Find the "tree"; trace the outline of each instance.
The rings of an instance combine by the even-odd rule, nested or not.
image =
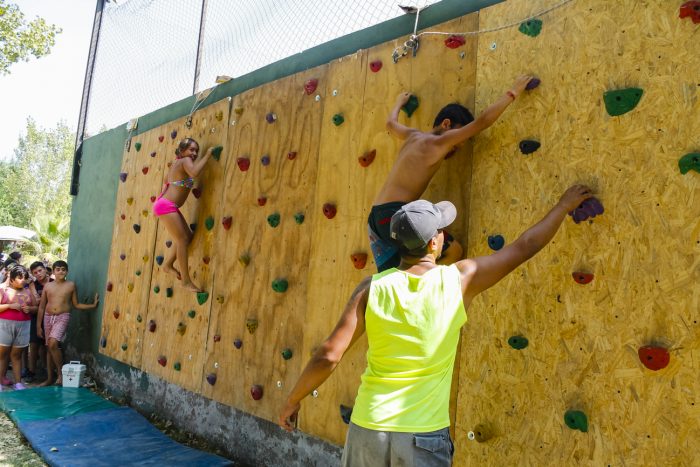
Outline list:
[[[66,259],[68,251],[69,231],[69,218],[57,219],[53,219],[48,215],[45,214],[37,216],[33,221],[32,229],[37,233],[37,237],[29,241],[22,243],[18,249],[23,253],[23,262],[29,264],[37,260],[45,261],[50,264],[59,259]]]
[[[61,29],[54,25],[48,25],[43,18],[37,17],[32,22],[27,22],[24,15],[16,4],[9,3],[5,0],[0,0],[0,74],[9,74],[9,69],[11,65],[19,61],[28,61],[31,54],[37,58],[50,54],[50,49],[55,43],[55,35],[61,33]]]

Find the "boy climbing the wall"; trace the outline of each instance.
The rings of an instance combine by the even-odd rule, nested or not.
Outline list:
[[[64,341],[70,317],[71,306],[76,309],[85,310],[97,308],[99,294],[95,294],[93,304],[82,304],[77,301],[77,289],[74,282],[65,280],[68,272],[68,264],[64,261],[58,260],[53,265],[53,271],[56,280],[46,284],[41,295],[38,313],[38,323],[44,322],[44,329],[37,325],[37,333],[39,337],[45,337],[47,348],[47,379],[40,386],[47,386],[53,384],[53,368],[57,371],[56,385],[62,385],[62,370],[63,356],[59,343]]]
[[[455,103],[446,105],[438,112],[431,132],[424,132],[398,123],[399,110],[409,101],[410,94],[406,92],[400,94],[387,120],[387,128],[392,134],[405,141],[391,170],[386,181],[374,200],[368,220],[368,230],[371,249],[379,272],[398,266],[400,261],[398,249],[389,236],[389,226],[392,215],[404,205],[421,197],[433,177],[445,159],[453,155],[467,139],[479,133],[493,124],[505,110],[524,90],[533,77],[524,75],[517,78],[510,89],[475,119],[466,107]],[[445,243],[439,264],[451,264],[462,258],[462,246],[446,233]]]

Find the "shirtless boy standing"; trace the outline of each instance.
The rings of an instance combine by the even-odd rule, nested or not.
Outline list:
[[[389,233],[391,216],[404,205],[420,198],[444,160],[452,155],[468,139],[492,125],[512,102],[522,93],[533,77],[524,75],[517,78],[510,89],[475,119],[468,109],[458,104],[450,104],[441,109],[437,115],[431,132],[425,132],[399,124],[398,119],[400,110],[408,101],[410,94],[406,92],[400,94],[387,120],[387,128],[392,134],[405,141],[384,185],[374,200],[368,223],[370,244],[379,272],[399,265],[400,259],[397,246],[391,240]],[[446,231],[445,244],[438,264],[450,264],[462,258],[462,248]]]
[[[68,272],[68,263],[58,260],[53,265],[53,273],[56,280],[45,285],[40,301],[37,322],[44,322],[44,330],[37,326],[37,334],[41,337],[45,337],[48,350],[47,367],[47,379],[40,386],[47,386],[53,384],[53,370],[55,366],[57,374],[56,385],[62,385],[62,370],[63,356],[59,344],[65,337],[70,317],[71,307],[82,310],[95,309],[98,303],[99,294],[95,294],[94,302],[90,304],[82,304],[77,301],[77,290],[74,282],[65,280]]]

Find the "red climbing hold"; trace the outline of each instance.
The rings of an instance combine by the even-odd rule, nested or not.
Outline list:
[[[113,284],[110,282],[108,282],[106,286],[106,290],[109,292],[111,292],[113,289]]]
[[[365,253],[357,253],[351,255],[351,259],[355,268],[358,269],[363,269],[366,265],[367,258],[367,254]]]
[[[207,266],[210,262],[210,257],[208,256],[204,256],[202,260],[203,260],[204,264],[207,264]]]
[[[158,137],[159,142],[163,142],[164,140],[164,136],[162,135]]]
[[[337,212],[337,210],[336,206],[330,203],[327,203],[323,205],[323,215],[329,219],[333,219],[335,216]]]
[[[121,313],[117,310],[114,310],[113,313],[114,318],[117,319],[119,318],[120,314]]]
[[[318,84],[318,80],[316,79],[308,79],[304,85],[304,90],[307,95],[311,95],[316,89]]]
[[[156,200],[157,199],[156,196],[152,196],[151,195],[150,200],[153,204]]]
[[[216,342],[220,342],[221,338],[221,336],[217,334],[213,336],[213,341]]]
[[[250,160],[247,158],[238,157],[240,158],[237,158],[237,164],[240,170],[244,172],[248,170],[250,165]]]
[[[202,193],[201,189],[199,188],[193,188],[192,191],[193,196],[197,199],[198,199],[201,197]]]
[[[650,346],[643,346],[638,349],[638,354],[641,362],[649,369],[653,371],[657,371],[664,368],[669,364],[670,356],[667,349],[662,347]]]
[[[148,330],[151,332],[155,332],[156,328],[156,324],[155,320],[150,320],[148,324]]]
[[[122,220],[125,220],[125,216],[126,218],[125,214],[121,214],[120,217]]]
[[[358,159],[359,162],[362,167],[366,167],[370,165],[374,160],[376,155],[376,149],[371,149],[373,150],[368,151],[360,157]]]
[[[154,158],[155,156],[156,158],[156,153],[154,150],[150,155],[150,157]]]
[[[263,206],[266,204],[267,200],[267,198],[263,196],[262,196],[257,199],[257,202],[259,206]]]
[[[377,60],[370,62],[369,66],[371,70],[371,71],[375,73],[381,70],[382,66],[382,61],[380,60]]]
[[[444,42],[447,47],[453,49],[457,48],[465,44],[465,37],[462,35],[450,35]]]
[[[259,400],[262,398],[263,394],[263,387],[259,385],[253,385],[251,388],[251,395],[254,400]]]
[[[142,168],[142,172],[145,176],[148,172],[149,170],[149,167],[145,166]]]
[[[293,151],[291,153],[290,151],[287,155],[288,160],[294,160],[296,157],[297,156],[297,152]]]
[[[693,1],[689,1],[683,4],[680,8],[679,18],[684,19],[682,18],[690,17],[695,25],[696,24],[700,23],[700,1],[694,0]]]
[[[165,367],[167,363],[167,359],[166,357],[161,355],[162,356],[159,356],[157,360],[160,365],[164,367]]]
[[[229,230],[232,224],[232,218],[231,216],[227,216],[222,219],[222,224],[225,230]]]
[[[589,283],[593,280],[594,276],[594,275],[590,273],[578,272],[574,272],[573,274],[572,272],[573,279],[579,284],[580,284],[584,285]]]

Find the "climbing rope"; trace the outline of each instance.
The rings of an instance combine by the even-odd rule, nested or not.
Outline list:
[[[208,97],[212,90],[213,89],[209,88],[198,93],[192,108],[186,119],[185,124],[187,128],[191,128],[193,115],[198,109],[204,101]]]

